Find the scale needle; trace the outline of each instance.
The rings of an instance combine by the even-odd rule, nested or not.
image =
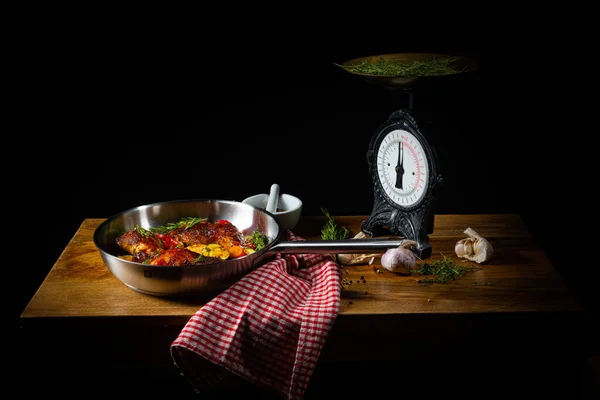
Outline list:
[[[399,143],[398,163],[395,169],[397,176],[396,175],[396,180],[395,187],[401,189],[403,188],[403,180],[402,178],[404,173],[403,162],[403,144],[401,140]]]

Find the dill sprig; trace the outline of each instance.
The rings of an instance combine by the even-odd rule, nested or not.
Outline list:
[[[198,217],[182,217],[178,222],[168,223],[166,225],[157,227],[150,228],[150,231],[154,233],[159,233],[163,234],[179,228],[188,229],[197,224],[207,219],[206,218]]]
[[[358,64],[341,66],[343,68],[352,73],[371,75],[401,77],[412,77],[435,76],[454,74],[461,72],[465,68],[459,69],[454,63],[461,57],[447,57],[435,58],[430,60],[420,61],[415,60],[409,63],[403,63],[394,59],[396,58],[385,59],[381,57],[375,62],[364,60]]]
[[[476,267],[469,266],[461,266],[456,264],[454,260],[443,255],[443,258],[439,260],[434,260],[429,263],[418,264],[416,269],[412,273],[413,275],[422,276],[432,276],[432,278],[425,278],[420,280],[420,282],[427,283],[440,283],[445,284],[462,276]]]
[[[327,218],[327,222],[323,227],[321,231],[321,238],[324,240],[335,240],[344,239],[348,238],[350,232],[347,227],[343,226],[338,226],[325,207],[320,209]]]

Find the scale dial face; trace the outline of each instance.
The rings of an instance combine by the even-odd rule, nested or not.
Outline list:
[[[418,205],[425,195],[428,189],[428,183],[430,171],[426,152],[420,140],[412,133],[406,130],[394,129],[387,133],[383,138],[376,152],[376,165],[378,176],[383,190],[392,202],[401,207],[408,208]]]

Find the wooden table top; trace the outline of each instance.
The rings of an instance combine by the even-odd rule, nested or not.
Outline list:
[[[341,365],[351,374],[357,365],[416,365],[424,361],[466,360],[464,355],[476,352],[475,361],[479,367],[485,359],[490,367],[503,360],[511,362],[525,355],[542,365],[571,367],[570,354],[581,354],[589,340],[584,316],[585,310],[541,249],[518,215],[437,215],[430,239],[433,251],[432,260],[450,256],[459,261],[454,254],[455,243],[466,236],[463,231],[469,227],[488,239],[494,248],[494,255],[490,262],[447,284],[423,284],[414,276],[397,275],[381,268],[378,259],[371,265],[342,267],[343,277],[348,281],[341,293],[341,310],[319,356],[320,372],[316,372],[316,388],[339,379]],[[104,219],[85,219],[22,313],[20,320],[24,343],[37,343],[25,348],[32,354],[23,356],[23,360],[45,360],[44,374],[53,369],[57,360],[79,369],[68,368],[72,379],[94,385],[101,375],[108,381],[119,375],[137,390],[145,389],[149,371],[155,371],[158,380],[176,373],[169,349],[187,322],[211,298],[165,298],[138,293],[117,280],[104,264],[92,240],[94,231]],[[294,233],[307,239],[318,239],[326,217],[302,217]],[[366,216],[334,216],[336,222],[349,228],[354,236]],[[52,383],[62,382],[61,369],[47,379]]]
[[[432,260],[445,256],[479,268],[447,284],[420,284],[417,277],[398,275],[381,268],[377,258],[372,265],[350,266],[343,267],[343,278],[354,283],[345,285],[343,291],[339,319],[360,315],[377,316],[420,314],[434,314],[439,315],[493,313],[525,313],[581,311],[582,307],[518,216],[513,214],[471,215],[436,215],[433,235],[429,236],[433,251]],[[33,321],[74,316],[78,321],[115,317],[124,318],[148,324],[168,324],[183,325],[209,298],[164,298],[139,293],[127,287],[113,276],[104,264],[92,240],[93,232],[103,219],[85,219],[21,315],[22,327]],[[459,260],[454,253],[455,242],[466,237],[464,230],[470,227],[489,240],[495,252],[489,263],[481,265]],[[302,217],[294,232],[305,239],[318,239],[326,217]],[[360,230],[360,224],[367,216],[334,216],[337,224],[347,226],[353,234]]]

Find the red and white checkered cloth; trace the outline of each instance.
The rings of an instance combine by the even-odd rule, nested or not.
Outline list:
[[[188,322],[171,346],[171,355],[183,375],[196,378],[201,375],[209,382],[206,373],[197,370],[203,361],[189,359],[199,357],[209,361],[244,379],[289,399],[302,398],[318,360],[321,350],[339,312],[341,287],[341,275],[339,266],[330,255],[316,254],[278,254],[276,258],[248,274],[197,311]],[[286,230],[284,240],[305,240]]]

